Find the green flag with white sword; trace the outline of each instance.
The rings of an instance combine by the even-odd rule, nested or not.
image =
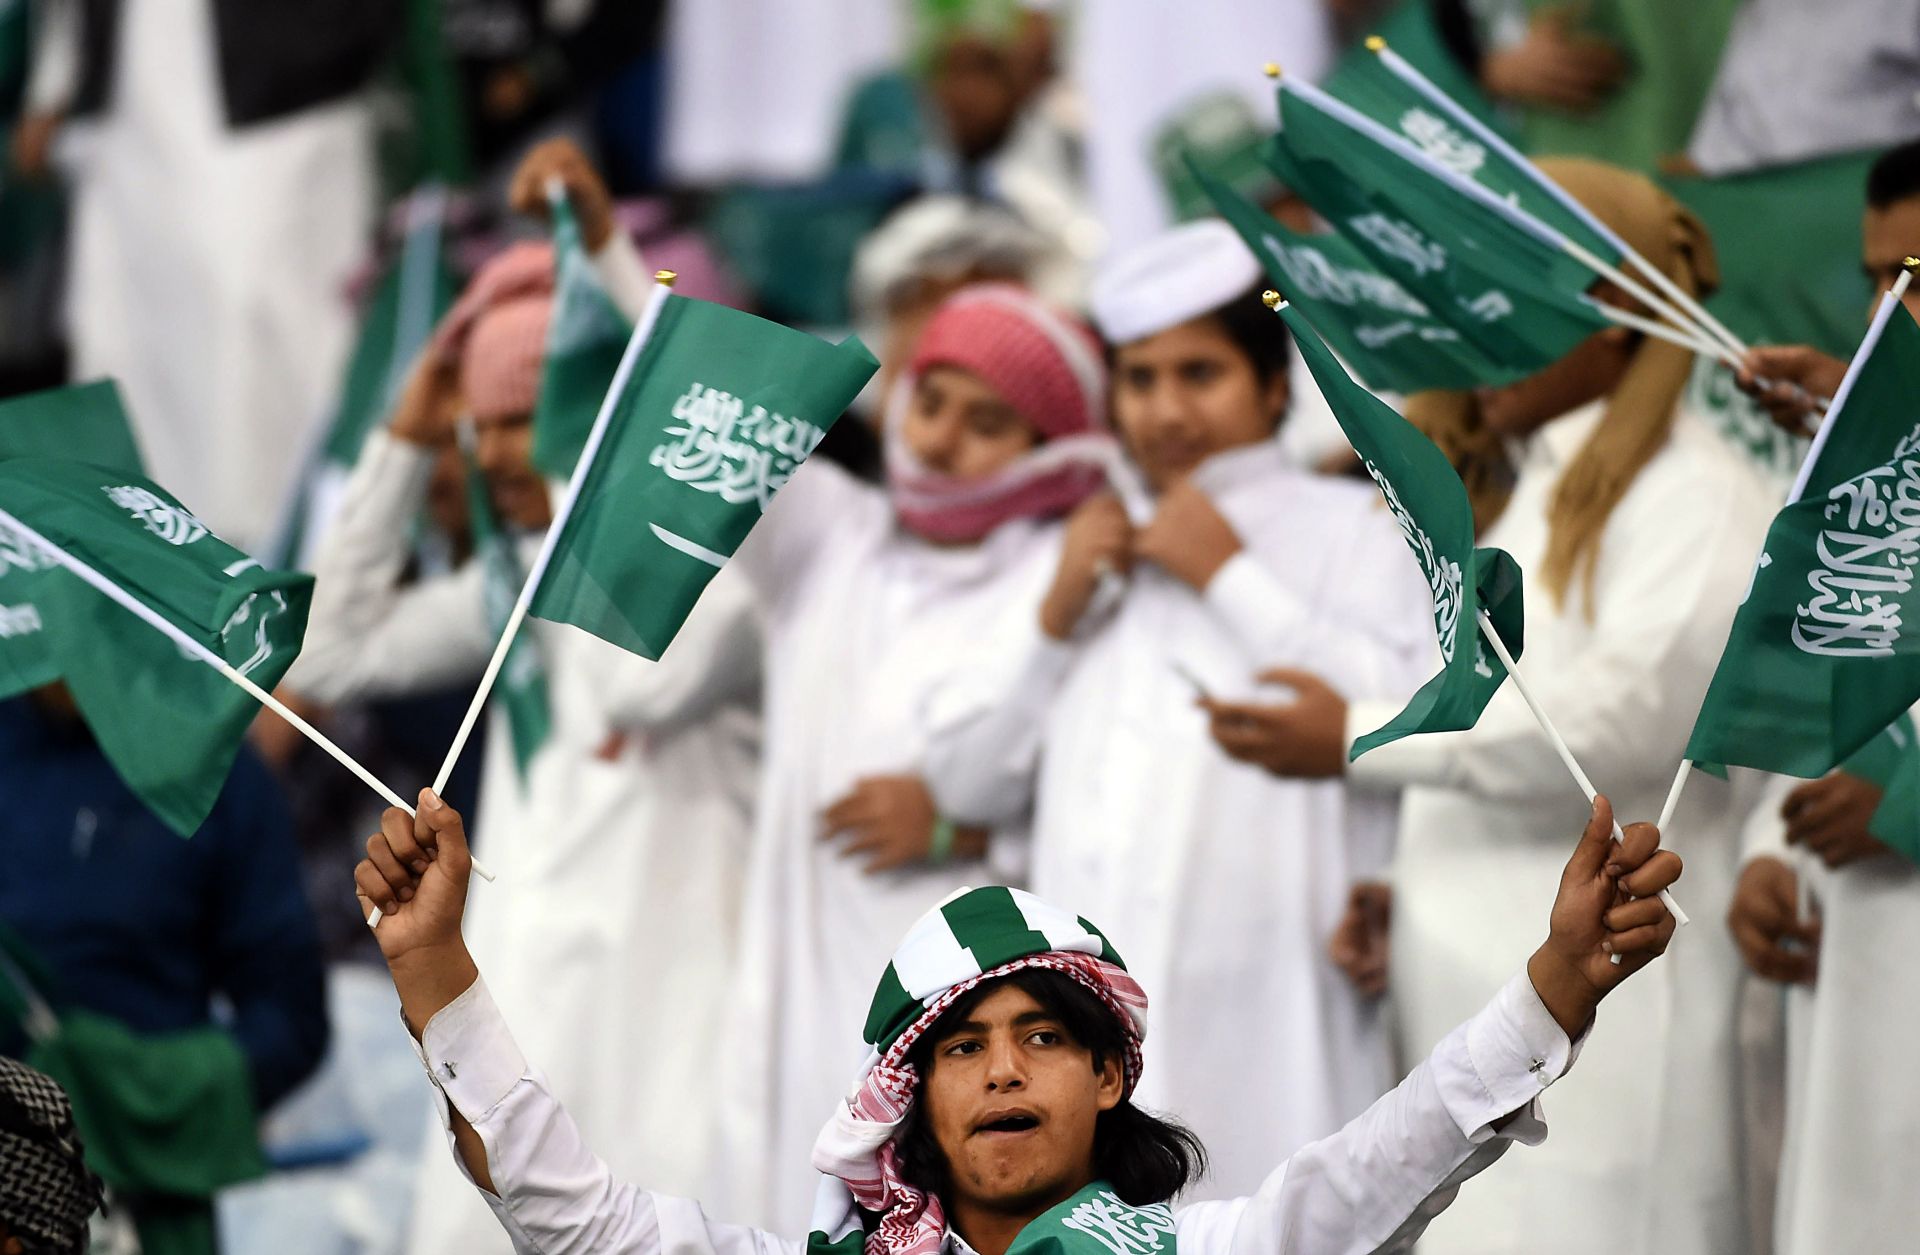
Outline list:
[[[242,738],[258,710],[254,700],[208,663],[214,657],[263,690],[271,690],[297,655],[305,625],[312,578],[268,569],[222,541],[165,490],[132,472],[66,460],[23,458],[0,462],[0,586],[27,594],[8,614],[32,630],[0,635],[0,694],[62,679],[103,752],[142,801],[184,837],[200,827],[219,794]]]

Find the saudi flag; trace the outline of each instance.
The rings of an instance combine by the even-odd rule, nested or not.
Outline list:
[[[533,756],[550,735],[552,722],[545,667],[537,638],[521,633],[514,637],[496,683],[496,694],[506,712],[516,765],[523,781]],[[483,477],[467,455],[466,486],[476,559],[482,563],[484,599],[490,629],[497,639],[503,634],[515,600],[523,584],[525,575],[511,535],[496,519]]]
[[[0,634],[0,694],[11,695],[57,678],[63,680],[105,755],[139,798],[183,837],[200,827],[223,785],[242,738],[258,709],[254,700],[211,665],[214,658],[269,692],[296,656],[305,626],[312,580],[306,576],[269,570],[221,540],[163,489],[130,472],[71,461],[23,457],[0,463],[0,589],[6,590],[8,631]]]
[[[1550,227],[1431,160],[1396,133],[1310,86],[1284,78],[1277,89],[1281,130],[1271,146],[1276,173],[1373,261],[1512,376],[1530,373],[1560,359],[1586,336],[1609,325],[1584,292],[1594,278],[1590,270],[1562,252]]]
[[[24,395],[0,403],[0,460],[47,457],[81,460],[138,474],[144,469],[116,384],[111,379]],[[9,657],[3,673],[10,677],[9,694],[58,680],[59,668],[34,600],[39,584],[34,567],[7,558],[8,549],[0,549],[0,648]]]
[[[1818,777],[1853,755],[1920,699],[1920,635],[1909,620],[1920,608],[1913,586],[1920,559],[1920,419],[1913,400],[1920,395],[1920,330],[1897,298],[1887,296],[1846,374],[1788,504],[1776,515],[1690,739],[1686,757],[1696,762],[1739,765],[1804,777]]]
[[[1370,389],[1407,393],[1433,388],[1464,389],[1502,380],[1509,374],[1482,353],[1346,240],[1336,235],[1304,235],[1293,231],[1189,159],[1189,166],[1202,191],[1258,258],[1272,283],[1314,324]]]
[[[1920,737],[1916,737],[1916,723],[1909,711],[1842,763],[1841,770],[1877,785],[1884,796],[1868,822],[1869,834],[1913,862],[1920,862]]]
[[[110,378],[97,381],[30,394],[0,402],[0,460],[23,457],[48,457],[89,461],[96,465],[137,472],[144,468],[117,385]]]
[[[1453,99],[1382,42],[1368,41],[1372,56],[1354,58],[1340,80],[1340,100],[1411,144],[1430,161],[1474,183],[1612,265],[1618,266],[1630,251],[1625,243],[1486,123]]]
[[[563,194],[552,199],[552,236],[556,273],[554,308],[546,343],[539,395],[533,418],[533,463],[546,476],[563,481],[570,477],[625,350],[633,326],[612,301],[588,257],[577,221]]]
[[[737,310],[669,294],[660,287],[632,337],[531,578],[531,614],[550,620],[571,623],[624,649],[657,660],[717,570],[731,556],[775,495],[877,368],[875,359],[856,338],[837,346]]]
[[[1520,658],[1523,646],[1522,572],[1510,555],[1496,548],[1475,548],[1472,511],[1463,485],[1442,452],[1418,429],[1348,377],[1302,312],[1283,304],[1278,310],[1292,332],[1303,359],[1370,477],[1375,481],[1427,580],[1432,600],[1436,636],[1443,661],[1442,670],[1419,689],[1405,709],[1385,725],[1354,740],[1350,758],[1410,734],[1471,728],[1507,675],[1503,662],[1487,649],[1478,627],[1478,616],[1484,609],[1513,658]]]

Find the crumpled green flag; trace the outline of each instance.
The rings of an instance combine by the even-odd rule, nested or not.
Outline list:
[[[633,326],[613,302],[589,260],[575,215],[564,197],[551,206],[556,279],[553,313],[546,341],[539,394],[533,417],[532,463],[544,474],[560,481],[570,477],[616,371]]]
[[[1802,777],[1820,776],[1858,751],[1920,699],[1920,637],[1907,621],[1920,598],[1913,595],[1915,568],[1920,566],[1920,423],[1914,400],[1920,396],[1920,329],[1898,301],[1884,298],[1786,506],[1776,515],[1690,738],[1686,756],[1698,763],[1741,765]]]
[[[1610,325],[1584,293],[1594,276],[1544,237],[1550,228],[1423,155],[1417,148],[1373,120],[1308,85],[1283,78],[1277,91],[1281,129],[1268,151],[1276,173],[1375,263],[1494,361],[1516,376],[1531,373],[1561,358],[1587,336]]]
[[[624,649],[657,660],[717,570],[731,556],[772,499],[874,372],[878,362],[856,338],[836,346],[802,332],[711,303],[668,294],[627,378],[616,376],[617,402],[549,559],[529,608],[536,617],[573,624]]]
[[[495,697],[505,705],[516,765],[524,783],[529,764],[551,733],[552,719],[545,666],[537,636],[519,632],[510,646],[495,686]],[[468,457],[465,475],[476,561],[483,563],[483,591],[490,630],[497,639],[503,632],[526,576],[510,533],[500,525],[494,513],[483,476]]]
[[[1472,511],[1463,485],[1441,451],[1414,426],[1352,380],[1321,341],[1312,323],[1297,309],[1279,306],[1304,361],[1370,477],[1375,481],[1429,584],[1436,632],[1443,669],[1418,690],[1405,709],[1385,725],[1354,740],[1349,759],[1410,734],[1471,728],[1506,677],[1506,667],[1485,643],[1478,626],[1478,612],[1485,608],[1500,638],[1517,661],[1524,647],[1522,572],[1511,556],[1498,548],[1475,548]]]
[[[1911,711],[1894,722],[1841,764],[1841,770],[1877,785],[1884,793],[1868,824],[1869,834],[1911,861],[1920,862],[1920,740]]]
[[[0,695],[11,695],[56,679],[64,680],[101,749],[139,798],[182,836],[192,835],[212,809],[257,706],[256,701],[206,662],[77,575],[54,551],[78,561],[269,692],[296,657],[306,624],[312,577],[270,570],[218,538],[164,489],[133,473],[71,461],[22,457],[0,462],[0,597],[6,598],[5,630],[0,632]]]
[[[1368,388],[1406,393],[1429,389],[1465,389],[1500,382],[1511,376],[1393,279],[1382,272],[1352,244],[1337,235],[1308,236],[1292,231],[1189,158],[1189,167],[1200,188],[1258,258],[1274,286],[1309,318]]]

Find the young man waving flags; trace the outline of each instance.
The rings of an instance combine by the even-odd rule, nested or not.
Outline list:
[[[1170,1201],[1199,1174],[1205,1156],[1190,1133],[1131,1104],[1142,1067],[1148,1000],[1101,933],[1085,921],[1019,891],[995,887],[957,892],[911,928],[878,985],[863,1033],[870,1050],[847,1100],[830,1113],[811,1154],[823,1179],[811,1235],[803,1241],[709,1220],[698,1205],[614,1181],[514,1043],[460,937],[469,859],[460,815],[423,790],[417,817],[389,809],[354,877],[364,908],[380,907],[387,917],[377,935],[444,1111],[457,1155],[522,1252],[579,1251],[721,1255],[1150,1255],[1352,1255],[1407,1247],[1466,1179],[1493,1163],[1510,1141],[1537,1142],[1546,1134],[1537,1099],[1571,1065],[1602,997],[1665,949],[1675,924],[1653,897],[1679,877],[1680,862],[1649,825],[1635,824],[1613,845],[1611,805],[1600,798],[1556,892],[1548,938],[1484,1010],[1452,1033],[1397,1087],[1342,1130],[1283,1161],[1254,1196],[1171,1210]]]

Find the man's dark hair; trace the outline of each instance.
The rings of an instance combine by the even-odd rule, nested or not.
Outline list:
[[[1261,298],[1266,285],[1259,282],[1216,310],[1214,316],[1227,336],[1249,360],[1260,383],[1265,386],[1277,375],[1283,376],[1289,371],[1290,341],[1286,323],[1272,310],[1267,308]]]
[[[1200,1140],[1183,1125],[1148,1114],[1128,1098],[1098,1116],[1095,1130],[1094,1169],[1097,1178],[1107,1181],[1122,1200],[1135,1206],[1166,1202],[1204,1175],[1206,1154]],[[1056,1019],[1070,1038],[1092,1054],[1091,1065],[1098,1072],[1109,1058],[1126,1059],[1126,1032],[1106,1005],[1073,978],[1051,970],[1030,967],[982,984],[952,1005],[940,1019],[950,1022],[963,1021],[986,996],[1007,984],[1019,988]],[[939,1195],[948,1187],[948,1165],[923,1117],[923,1106],[917,1102],[903,1129],[899,1147],[903,1175],[910,1184]],[[906,1058],[925,1081],[941,1031],[938,1021],[910,1049]]]
[[[1258,282],[1208,314],[1220,325],[1224,334],[1248,360],[1263,387],[1277,375],[1285,375],[1289,367],[1290,339],[1286,323],[1261,300],[1266,284]],[[1105,345],[1107,364],[1112,367],[1117,346],[1109,342]]]
[[[1885,209],[1898,202],[1920,196],[1920,138],[1892,147],[1875,161],[1868,174],[1866,196],[1868,206],[1876,210]]]

